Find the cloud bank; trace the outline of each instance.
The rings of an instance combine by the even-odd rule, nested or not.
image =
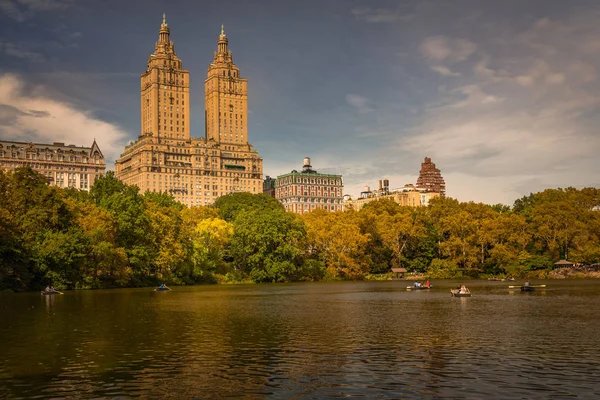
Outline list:
[[[74,105],[53,99],[45,93],[43,87],[30,87],[18,76],[11,74],[0,75],[0,137],[7,140],[42,143],[51,143],[55,141],[82,146],[90,146],[95,138],[107,161],[107,168],[112,169],[112,164],[122,151],[126,141],[127,133],[117,126],[98,119],[90,112],[77,109]]]

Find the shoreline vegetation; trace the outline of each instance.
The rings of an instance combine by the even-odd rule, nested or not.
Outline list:
[[[110,172],[96,181],[90,192],[48,186],[45,177],[28,167],[0,172],[0,290],[15,291],[40,290],[49,285],[61,290],[156,286],[162,282],[170,286],[212,283],[289,282],[331,280],[386,280],[391,277],[391,268],[405,268],[408,272],[403,279],[484,279],[491,278],[540,279],[599,278],[600,246],[600,189],[549,189],[516,200],[513,206],[463,203],[451,198],[434,199],[428,207],[402,207],[389,200],[373,201],[360,210],[331,213],[319,209],[304,215],[288,214],[276,200],[263,194],[235,193],[220,197],[214,205],[187,208],[165,193],[139,193],[137,187],[125,185]],[[553,263],[564,258],[574,263],[575,267],[555,269]]]

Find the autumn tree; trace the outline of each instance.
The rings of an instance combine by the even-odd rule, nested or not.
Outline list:
[[[360,279],[369,273],[370,259],[365,252],[369,238],[368,234],[361,233],[355,213],[332,213],[318,209],[302,216],[302,220],[306,223],[307,235],[306,242],[311,251],[311,256],[317,254],[326,266],[327,275],[332,278],[355,279]]]

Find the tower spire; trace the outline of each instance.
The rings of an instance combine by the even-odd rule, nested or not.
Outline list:
[[[225,34],[224,29],[224,25],[222,25],[221,28],[221,33],[219,37],[218,44],[218,54],[228,55],[228,40]]]
[[[167,14],[163,13],[162,18],[162,23],[160,27],[159,36],[159,43],[162,43],[169,44],[170,40],[169,38],[170,32],[170,30],[166,22],[166,15]]]

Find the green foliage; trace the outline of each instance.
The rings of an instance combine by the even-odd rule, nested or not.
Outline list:
[[[303,254],[300,244],[305,234],[304,225],[292,214],[286,213],[281,207],[269,210],[255,210],[238,213],[234,223],[234,233],[228,246],[228,252],[235,270],[239,270],[249,275],[254,282],[283,282],[293,280],[298,268],[303,262]]]
[[[90,192],[49,187],[44,176],[27,167],[10,172],[0,171],[0,290],[16,291],[38,289],[48,285],[67,289],[151,285],[161,282],[176,284],[212,283],[314,281],[328,279],[386,279],[392,266],[398,266],[424,273],[431,278],[459,278],[501,274],[519,277],[548,276],[559,257],[575,263],[593,264],[600,261],[600,192],[597,188],[573,189],[550,189],[518,199],[513,206],[461,203],[451,198],[437,198],[424,208],[402,207],[390,200],[373,201],[358,211],[329,213],[319,209],[301,216],[285,212],[280,203],[269,196],[238,193],[220,197],[213,207],[185,207],[165,193],[140,193],[136,187],[124,184],[110,172],[97,180]]]
[[[463,276],[462,272],[455,263],[447,260],[438,259],[433,259],[427,270],[427,276],[431,279],[439,279],[462,278]]]
[[[239,214],[250,211],[250,210],[257,211],[283,210],[283,206],[278,201],[271,197],[264,194],[254,194],[242,192],[240,193],[234,193],[219,197],[215,202],[214,206],[218,211],[220,218],[228,222],[233,222]]]

